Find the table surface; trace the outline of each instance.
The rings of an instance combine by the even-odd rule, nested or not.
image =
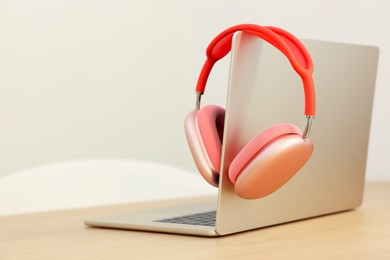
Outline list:
[[[208,198],[195,198],[98,207],[0,217],[0,259],[186,259],[270,259],[274,258],[293,259],[303,258],[318,259],[390,259],[390,182],[366,183],[365,198],[362,206],[355,210],[294,222],[218,238],[211,238],[144,232],[93,228],[86,227],[82,222],[86,218],[95,215],[106,215],[182,203],[190,201],[200,201]]]

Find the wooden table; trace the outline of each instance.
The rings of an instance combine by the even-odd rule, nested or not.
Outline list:
[[[84,226],[83,219],[92,215],[104,215],[149,208],[157,206],[171,205],[191,201],[198,201],[206,198],[181,199],[161,202],[153,202],[110,206],[0,217],[0,259],[119,259],[276,259],[390,259],[390,182],[378,182],[366,184],[365,200],[362,206],[356,210],[285,224],[218,238],[211,238],[131,231],[90,228]]]

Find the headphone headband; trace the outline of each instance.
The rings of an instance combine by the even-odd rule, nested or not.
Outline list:
[[[202,70],[199,76],[196,88],[196,92],[203,95],[208,77],[215,63],[220,59],[226,56],[231,51],[232,40],[233,34],[238,31],[244,31],[256,36],[266,41],[281,51],[287,58],[294,69],[300,76],[303,83],[305,98],[305,115],[310,116],[314,116],[316,107],[315,100],[315,95],[314,84],[312,76],[313,70],[313,65],[312,60],[308,52],[302,43],[294,36],[286,31],[276,27],[253,25],[255,24],[241,24],[228,28],[215,37],[209,45],[206,51],[207,59],[203,66]]]

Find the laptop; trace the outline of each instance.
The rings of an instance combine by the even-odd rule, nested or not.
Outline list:
[[[314,76],[317,98],[317,111],[310,135],[315,146],[313,155],[307,164],[283,187],[269,196],[253,200],[242,199],[236,195],[227,175],[228,165],[246,143],[261,131],[274,124],[288,122],[305,127],[303,88],[298,75],[293,70],[285,57],[276,49],[257,37],[240,31],[234,37],[232,45],[230,72],[227,99],[218,196],[207,201],[192,203],[166,208],[160,208],[111,216],[92,217],[85,220],[87,226],[206,236],[222,236],[288,222],[354,209],[362,203],[363,195],[370,126],[379,49],[375,47],[311,40],[302,40],[312,57],[315,69]]]

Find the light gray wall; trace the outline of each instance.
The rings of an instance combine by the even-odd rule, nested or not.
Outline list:
[[[194,104],[194,88],[198,73],[204,60],[204,50],[211,39],[224,28],[237,23],[255,23],[282,27],[302,38],[336,41],[380,46],[381,50],[368,165],[368,179],[390,179],[390,166],[387,162],[390,154],[390,139],[386,137],[390,130],[390,42],[388,30],[390,26],[390,2],[386,0],[369,1],[345,0],[312,1],[308,0],[283,1],[245,0],[241,1],[177,0],[109,1],[75,0],[69,1],[35,0],[0,1],[0,176],[35,164],[79,158],[114,157],[127,158],[132,157],[169,163],[185,168],[195,170],[187,148],[183,131],[183,119]],[[213,71],[204,103],[224,104],[229,62],[225,60]]]

